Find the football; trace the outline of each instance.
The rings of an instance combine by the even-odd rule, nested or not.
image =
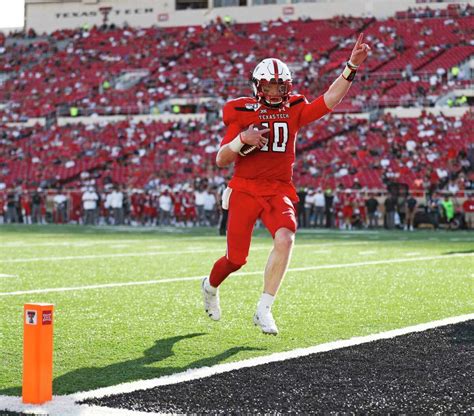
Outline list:
[[[244,144],[244,145],[238,153],[242,156],[246,156],[251,153],[258,149],[257,146],[253,145]],[[253,130],[263,130],[268,129],[268,127],[264,125],[259,123],[260,124],[254,124],[253,128],[255,129]],[[263,133],[263,137],[269,139],[269,132]]]

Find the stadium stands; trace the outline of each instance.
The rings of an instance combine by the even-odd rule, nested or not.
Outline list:
[[[195,177],[220,177],[226,174],[215,167],[214,158],[224,131],[224,125],[195,121],[186,123],[138,122],[124,121],[104,124],[22,128],[11,128],[5,131],[1,143],[0,163],[4,187],[13,187],[20,183],[29,188],[66,185],[72,188],[81,186],[81,172],[94,172],[97,177],[96,185],[101,187],[107,183],[120,183],[132,188],[144,188],[154,177],[159,177],[163,185],[192,182]],[[350,188],[357,177],[363,187],[383,189],[385,182],[396,180],[413,187],[416,180],[425,180],[424,171],[419,169],[420,165],[434,171],[431,182],[438,185],[459,174],[461,160],[467,158],[468,145],[473,141],[469,133],[474,127],[474,118],[467,112],[462,119],[424,114],[420,119],[401,119],[387,115],[377,121],[330,117],[301,131],[297,150],[300,155],[295,166],[295,182],[301,186],[334,186],[340,182]]]
[[[278,44],[278,56],[293,65],[300,92],[313,96],[322,90],[337,74],[341,65],[347,58],[354,33],[365,30],[367,41],[374,45],[372,56],[364,70],[364,88],[376,88],[389,99],[381,105],[401,104],[401,97],[397,86],[408,70],[425,78],[443,68],[445,74],[453,65],[458,64],[473,54],[474,45],[470,44],[474,19],[470,8],[467,16],[417,18],[408,20],[395,18],[379,21],[357,18],[351,19],[351,24],[341,27],[337,18],[315,21],[272,22],[228,25],[218,22],[205,27],[136,29],[132,28],[114,28],[58,31],[49,36],[42,36],[35,42],[18,47],[11,41],[0,60],[0,65],[10,76],[3,86],[0,99],[7,106],[0,114],[5,122],[23,117],[45,116],[61,108],[67,108],[74,104],[84,114],[147,113],[163,99],[171,96],[205,94],[226,98],[246,94],[248,86],[245,81],[254,62],[264,57]],[[127,91],[113,90],[114,81],[123,73],[135,69],[147,69],[150,75]],[[366,108],[368,103],[343,105],[338,111],[354,111]],[[355,98],[364,93],[354,88],[348,98]],[[35,63],[38,47],[44,58]],[[311,60],[307,63],[304,56],[311,53]],[[392,82],[380,82],[380,78],[388,79]],[[111,87],[103,87],[106,80]]]
[[[459,192],[473,188],[472,149],[474,120],[469,112],[462,119],[424,114],[418,119],[398,118],[386,114],[369,121],[365,118],[347,118],[344,114],[397,106],[432,106],[439,97],[455,88],[470,85],[470,79],[462,75],[450,78],[449,71],[473,56],[472,38],[474,23],[473,9],[468,7],[461,16],[458,9],[452,7],[445,11],[432,13],[424,9],[403,13],[385,20],[337,17],[325,20],[275,21],[250,24],[227,24],[217,21],[203,27],[165,28],[108,27],[57,31],[50,35],[16,34],[0,38],[0,71],[4,80],[0,95],[0,189],[47,189],[60,186],[70,189],[80,189],[92,185],[101,190],[118,183],[128,189],[147,190],[194,187],[195,178],[208,178],[210,185],[221,185],[228,172],[215,168],[214,157],[224,130],[222,123],[212,121],[172,122],[130,120],[59,126],[55,124],[56,116],[155,114],[169,111],[168,99],[206,96],[215,101],[208,106],[199,106],[198,111],[207,113],[208,120],[217,118],[216,110],[226,99],[250,93],[247,78],[256,61],[265,57],[278,46],[276,53],[293,67],[296,90],[312,98],[320,94],[339,73],[341,65],[349,55],[354,35],[363,30],[372,47],[372,55],[344,100],[333,113],[343,114],[342,119],[332,115],[301,131],[298,144],[299,157],[295,165],[295,182],[300,187],[384,189],[389,182],[405,183],[413,190],[443,189],[451,179],[458,181]],[[6,124],[34,117],[46,117],[47,124],[28,127]],[[135,81],[119,89],[118,84],[134,71],[142,71]]]

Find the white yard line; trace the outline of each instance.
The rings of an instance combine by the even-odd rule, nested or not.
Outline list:
[[[220,252],[225,253],[225,247],[219,247],[221,248],[211,249],[207,248],[187,250],[159,251],[150,251],[126,253],[112,253],[96,254],[72,256],[61,256],[39,257],[31,257],[11,259],[0,259],[0,263],[22,263],[42,261],[53,261],[76,260],[107,258],[135,257],[171,254],[192,254],[197,253]],[[340,242],[342,243],[331,243],[297,244],[295,248],[312,247],[345,246],[350,245],[358,245],[369,244],[366,242],[350,242],[346,243]],[[271,245],[266,246],[253,246],[252,250],[271,250]]]
[[[95,245],[122,243],[130,244],[131,243],[143,243],[144,241],[139,239],[135,240],[117,240],[89,240],[83,241],[79,240],[75,241],[62,241],[46,242],[30,243],[26,243],[22,241],[4,242],[2,244],[2,248],[15,248],[38,247],[51,247],[66,246],[85,247]]]
[[[149,389],[160,386],[175,384],[193,380],[197,380],[215,375],[246,368],[273,363],[358,345],[424,331],[448,325],[460,323],[474,319],[474,314],[467,314],[382,332],[375,334],[330,342],[305,348],[300,348],[285,352],[281,352],[235,362],[215,365],[216,366],[192,369],[179,373],[148,380],[143,380],[125,383],[114,386],[63,396],[54,396],[52,401],[40,406],[25,405],[21,402],[21,398],[9,396],[0,396],[0,409],[21,412],[34,411],[52,416],[62,416],[66,414],[70,416],[143,416],[154,414],[127,410],[95,406],[79,405],[74,402],[94,398],[99,398],[110,395],[130,393],[138,390]]]
[[[352,231],[344,230],[340,230],[320,228],[311,229],[305,228],[296,230],[298,234],[322,234],[320,235],[332,234],[336,236],[343,234],[357,235],[361,235],[380,234],[384,231],[374,230],[350,230]]]
[[[0,273],[0,278],[11,278],[18,277],[18,275],[4,274]]]
[[[362,255],[370,255],[375,254],[378,252],[374,250],[368,250],[366,251],[362,251],[357,254]]]
[[[134,257],[151,256],[171,254],[188,254],[212,252],[218,252],[216,251],[224,252],[223,247],[218,249],[186,250],[162,251],[149,251],[143,252],[121,253],[93,254],[89,255],[71,256],[43,257],[22,258],[14,259],[4,259],[0,260],[0,263],[22,263],[44,261],[52,261],[77,260],[107,258],[115,258]],[[256,250],[261,248],[253,248]]]
[[[204,275],[199,276],[168,278],[140,281],[132,281],[83,286],[36,289],[31,290],[7,292],[0,293],[0,297],[5,296],[10,296],[31,294],[57,292],[61,292],[120,287],[132,286],[151,285],[165,283],[170,283],[184,281],[190,281],[203,279]],[[288,272],[300,272],[316,270],[346,268],[388,264],[434,260],[446,260],[455,258],[472,257],[474,253],[459,253],[447,256],[446,255],[412,258],[403,258],[369,261],[352,263],[332,264],[294,268],[288,269]],[[262,275],[263,271],[254,271],[252,272],[238,272],[232,275],[239,276]]]

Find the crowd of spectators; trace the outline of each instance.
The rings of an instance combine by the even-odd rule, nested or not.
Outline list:
[[[463,118],[448,118],[441,114],[437,116],[423,112],[419,118],[400,118],[387,114],[373,120],[366,120],[343,118],[336,121],[332,117],[327,121],[304,130],[300,134],[303,151],[295,164],[295,182],[303,186],[314,185],[324,187],[334,187],[338,181],[348,188],[385,188],[389,182],[399,182],[408,184],[412,190],[426,190],[433,191],[446,188],[450,181],[455,183],[459,190],[474,189],[474,137],[473,133],[474,121],[472,114],[467,112]],[[320,137],[329,132],[333,132],[329,138]]]
[[[48,223],[98,225],[102,224],[119,225],[138,225],[213,226],[217,225],[219,219],[220,197],[225,184],[219,186],[213,185],[207,179],[197,180],[192,184],[178,185],[172,189],[165,186],[146,191],[142,190],[127,190],[118,185],[109,186],[100,191],[94,186],[90,185],[84,186],[82,190],[72,190],[64,189],[23,191],[19,188],[0,193],[0,223],[7,223],[44,224]]]
[[[472,223],[474,207],[474,193],[469,193],[466,198],[458,198],[447,192],[441,193],[437,192],[420,197],[408,192],[381,192],[361,191],[346,189],[340,184],[335,190],[318,188],[302,189],[298,194],[300,200],[297,209],[299,226],[305,228],[317,227],[336,228],[346,230],[384,227],[389,230],[396,229],[402,229],[406,231],[414,231],[415,226],[428,226],[437,230],[442,223],[447,229],[472,228]]]
[[[287,22],[281,20],[250,24],[224,23],[218,20],[203,26],[191,26],[184,28],[138,28],[109,26],[56,31],[50,35],[27,34],[3,40],[0,46],[0,67],[7,77],[0,93],[0,121],[22,120],[26,117],[48,116],[57,112],[74,110],[70,115],[93,114],[134,114],[159,112],[161,100],[178,96],[213,96],[217,101],[246,94],[248,90],[248,74],[255,64],[278,46],[279,57],[290,64],[294,72],[297,91],[312,97],[320,93],[339,74],[341,66],[349,55],[356,33],[363,29],[368,43],[373,45],[370,58],[359,74],[364,83],[355,83],[347,98],[337,111],[360,111],[374,106],[432,104],[437,96],[453,88],[456,82],[464,82],[465,74],[457,72],[456,77],[448,77],[449,71],[473,54],[474,46],[471,29],[474,23],[472,7],[455,16],[419,17],[408,21],[395,17],[379,21],[369,18],[351,18],[349,24],[340,25],[340,18],[320,20],[303,19]],[[137,70],[144,70],[146,74],[134,84],[122,87],[123,75]],[[422,93],[429,98],[428,102],[419,102]]]
[[[194,226],[219,226],[224,230],[221,196],[226,184],[211,186],[208,180],[200,180],[193,185],[166,187],[152,191],[126,190],[117,185],[101,191],[90,185],[83,190],[63,190],[22,192],[18,190],[0,194],[0,223],[113,225],[189,227]],[[396,194],[392,193],[345,189],[341,183],[336,189],[302,188],[297,192],[300,200],[296,205],[299,228],[335,228],[343,230],[384,228],[414,231],[415,227],[427,226],[437,229],[444,225],[446,229],[474,228],[474,191],[461,198],[447,192],[437,192],[421,197],[411,193]]]
[[[49,188],[65,185],[70,189],[90,185],[102,188],[116,182],[127,188],[150,190],[162,185],[171,186],[187,183],[198,177],[212,178],[212,185],[219,186],[230,171],[216,168],[215,156],[226,127],[220,122],[195,121],[166,123],[150,121],[132,121],[44,128],[40,126],[28,128],[18,127],[5,129],[0,134],[0,190],[21,185],[28,189]],[[303,129],[298,138],[294,177],[296,186],[334,188],[340,182],[346,188],[384,189],[390,182],[406,183],[413,191],[428,191],[443,190],[450,186],[460,191],[474,189],[474,150],[473,141],[474,121],[471,112],[457,118],[422,113],[419,118],[400,118],[386,114],[374,120],[329,116]]]

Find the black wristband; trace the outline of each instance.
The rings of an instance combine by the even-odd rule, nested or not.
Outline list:
[[[345,69],[343,70],[342,77],[348,81],[350,82],[354,79],[357,72],[356,68],[347,62],[346,65]]]

